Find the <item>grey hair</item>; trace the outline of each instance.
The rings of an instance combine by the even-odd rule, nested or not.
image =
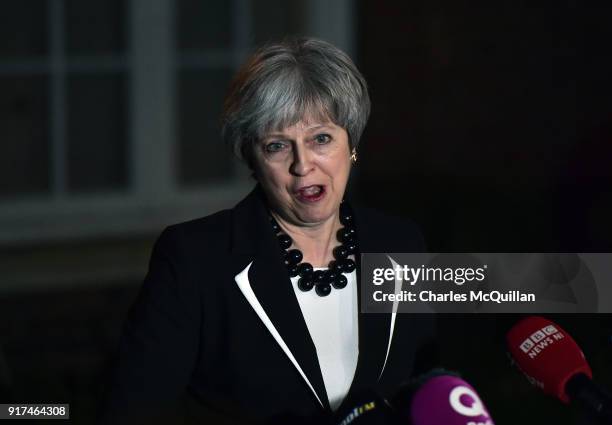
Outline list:
[[[328,120],[348,131],[350,149],[357,146],[370,114],[370,101],[365,80],[347,54],[329,43],[313,38],[298,38],[267,45],[256,51],[240,69],[231,84],[225,100],[222,118],[222,135],[226,143],[231,146],[235,154],[253,168],[253,145],[269,131],[281,130],[296,123],[305,118]]]

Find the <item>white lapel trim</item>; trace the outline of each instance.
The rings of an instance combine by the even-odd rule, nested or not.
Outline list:
[[[379,382],[385,369],[389,354],[394,333],[395,323],[399,301],[397,301],[400,297],[396,296],[396,301],[393,302],[393,306],[391,316],[388,344],[385,359],[380,373],[378,378]],[[403,283],[402,279],[398,279],[396,273],[395,286],[395,294],[397,295],[401,293],[402,283]],[[392,264],[394,270],[396,269],[397,263],[389,256],[387,256]]]
[[[300,374],[323,408],[325,408],[319,397],[297,361],[271,321],[258,300],[252,289],[248,276],[249,270],[253,263],[252,261],[245,269],[235,276],[235,281],[244,296],[268,330]]]

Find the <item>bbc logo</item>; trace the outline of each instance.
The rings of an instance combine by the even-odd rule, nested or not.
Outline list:
[[[525,353],[527,353],[533,348],[535,344],[528,338],[520,345],[521,350]]]

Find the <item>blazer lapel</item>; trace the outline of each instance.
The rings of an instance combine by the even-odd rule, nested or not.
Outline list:
[[[329,410],[329,403],[314,344],[311,338],[289,278],[281,257],[281,252],[269,225],[262,192],[257,186],[252,193],[233,209],[234,235],[233,233],[232,249],[238,263],[238,271],[246,271],[246,276],[242,277],[241,285],[250,285],[255,299],[247,299],[284,353],[308,386],[322,408]],[[248,271],[244,268],[251,263]],[[256,304],[261,306],[258,313]],[[270,319],[267,324],[265,318]]]

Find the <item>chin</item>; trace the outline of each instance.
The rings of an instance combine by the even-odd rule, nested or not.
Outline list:
[[[333,216],[336,210],[335,209],[325,208],[324,210],[316,211],[304,211],[303,214],[300,214],[299,217],[303,222],[308,223],[319,223],[324,221],[328,219]]]

